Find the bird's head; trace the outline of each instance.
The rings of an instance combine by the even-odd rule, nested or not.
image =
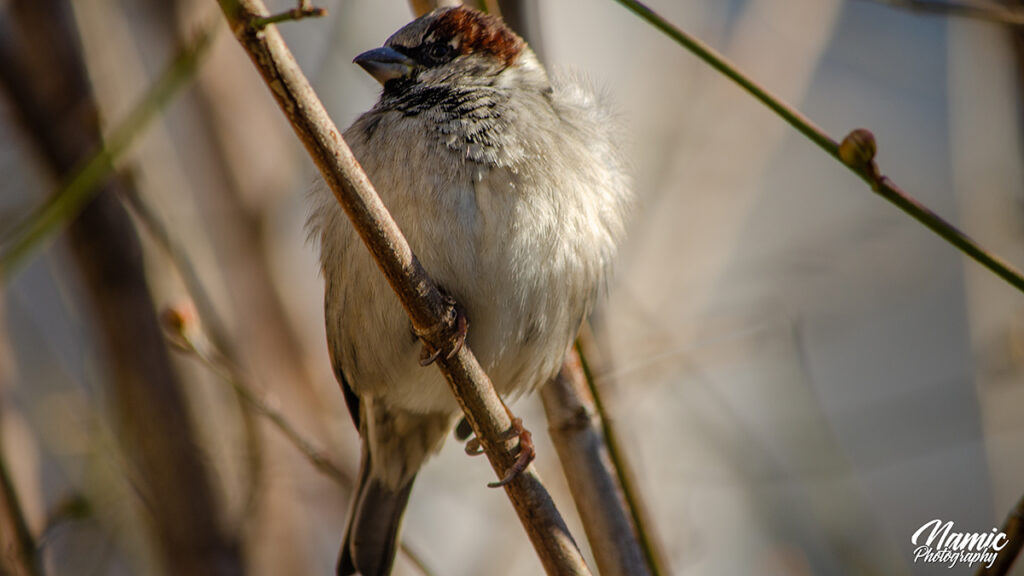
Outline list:
[[[496,86],[515,81],[547,85],[547,77],[533,53],[522,39],[504,24],[500,18],[461,6],[435,10],[406,25],[387,40],[384,46],[360,54],[353,60],[381,83],[386,92],[400,93],[417,86],[447,85]]]

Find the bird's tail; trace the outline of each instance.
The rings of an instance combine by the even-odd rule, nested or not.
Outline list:
[[[360,474],[337,566],[337,576],[351,576],[357,574],[364,576],[386,576],[390,574],[399,544],[401,522],[409,499],[415,474],[397,489],[387,486],[382,480],[371,475],[370,451],[364,435]]]

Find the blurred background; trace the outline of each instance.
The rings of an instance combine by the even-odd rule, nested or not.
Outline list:
[[[1024,297],[886,202],[734,85],[615,3],[578,0],[504,2],[550,69],[581,72],[608,92],[620,111],[640,203],[614,278],[592,321],[602,360],[598,379],[673,575],[968,574],[974,568],[915,563],[910,536],[928,520],[953,521],[958,532],[986,532],[1001,525],[1024,491]],[[329,574],[333,569],[349,499],[345,481],[358,467],[358,442],[327,360],[317,256],[303,228],[316,171],[212,1],[188,0],[0,0],[0,231],[10,231],[66,183],[101,131],[109,139],[179,49],[201,30],[217,30],[196,74],[117,161],[118,174],[68,230],[23,261],[0,285],[0,441],[5,483],[11,486],[48,575],[199,573],[182,551],[200,545],[231,574]],[[874,131],[882,173],[1012,264],[1024,266],[1024,166],[1021,146],[1024,31],[996,22],[920,13],[870,0],[651,0],[648,5],[721,51],[752,77],[812,118],[837,139],[858,126]],[[485,459],[470,459],[451,441],[419,476],[406,519],[404,543],[435,575],[534,575],[542,570],[504,494],[485,487],[494,476]],[[344,127],[376,101],[379,85],[350,61],[412,19],[404,0],[318,0],[328,16],[281,25],[283,35],[338,125]],[[582,547],[587,548],[536,398],[513,406],[539,440],[537,465]],[[157,315],[167,307],[163,325],[178,326],[186,339],[166,348]],[[15,557],[17,526],[0,527],[3,555]],[[395,574],[424,573],[403,554]]]

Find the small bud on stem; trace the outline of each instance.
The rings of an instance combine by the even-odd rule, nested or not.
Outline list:
[[[873,135],[870,131],[861,128],[853,131],[844,138],[839,147],[839,155],[841,160],[850,167],[858,170],[867,169],[873,164],[877,149],[876,143]]]

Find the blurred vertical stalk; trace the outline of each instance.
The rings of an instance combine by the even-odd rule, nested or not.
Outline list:
[[[41,563],[37,550],[36,541],[30,527],[25,508],[14,484],[14,479],[8,465],[8,459],[12,445],[11,438],[7,437],[12,427],[10,420],[14,412],[8,401],[14,373],[13,359],[10,354],[6,335],[4,331],[6,318],[5,313],[4,291],[0,288],[0,576],[37,576],[41,574]],[[16,454],[12,459],[19,460]]]
[[[42,574],[34,539],[28,527],[3,454],[0,451],[0,552],[0,576],[38,576]]]
[[[1009,549],[1002,552],[997,560],[997,564],[1006,564],[1003,572],[991,572],[990,574],[1003,574],[1008,573],[1019,555],[1024,544],[1024,496],[1022,496],[1013,510],[1010,511],[1003,529],[1010,537]],[[1014,52],[1017,70],[1018,126],[1019,133],[1024,137],[1024,25],[1013,28],[1012,33]],[[1024,11],[1024,0],[1009,0],[1010,5],[1016,9]]]
[[[1013,28],[1011,32],[1012,36],[1017,70],[1018,101],[1019,119],[1018,127],[1024,133],[1024,26],[1018,26]],[[1024,12],[1024,0],[1009,0],[1009,4],[1015,9]]]
[[[131,184],[112,177],[102,184],[69,229],[71,252],[81,272],[84,287],[91,302],[109,381],[109,400],[120,431],[122,445],[135,476],[140,478],[155,538],[167,574],[235,576],[244,572],[236,542],[221,529],[220,509],[197,448],[197,444],[186,402],[170,363],[144,273],[139,239],[117,195]],[[30,140],[59,180],[69,179],[80,164],[103,146],[96,105],[81,55],[69,0],[16,0],[9,5],[11,26],[3,30],[1,80]]]

